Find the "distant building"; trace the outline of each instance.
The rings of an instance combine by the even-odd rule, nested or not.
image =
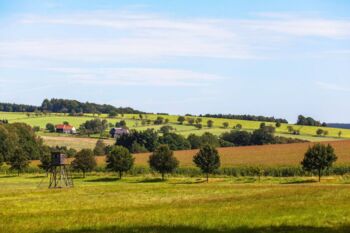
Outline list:
[[[110,131],[110,133],[111,137],[116,138],[117,138],[125,134],[129,134],[129,130],[126,128],[112,128]]]
[[[70,125],[60,124],[55,126],[55,131],[58,133],[75,134],[76,132],[76,131],[75,127],[74,127]]]

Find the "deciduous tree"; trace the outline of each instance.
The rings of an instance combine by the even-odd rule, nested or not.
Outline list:
[[[328,144],[329,145],[324,145],[319,143],[308,149],[301,164],[304,170],[307,171],[312,172],[317,171],[318,177],[319,177],[319,181],[321,180],[321,176],[323,171],[330,168],[337,159],[337,157],[332,146]]]
[[[93,151],[90,149],[82,149],[82,150],[78,152],[75,156],[75,158],[72,162],[72,166],[74,170],[78,170],[82,171],[84,179],[85,177],[85,173],[91,171],[97,166],[96,159],[95,159]]]
[[[111,171],[113,171],[119,173],[119,177],[121,180],[123,173],[128,171],[132,168],[134,163],[134,159],[132,155],[127,148],[126,148],[122,146],[113,146],[109,154],[108,153],[106,161],[107,163],[106,168]]]
[[[173,151],[169,149],[168,145],[160,145],[152,154],[149,158],[149,164],[152,169],[162,174],[162,180],[164,180],[164,177],[166,173],[170,173],[174,171],[178,166],[179,162],[173,154]]]
[[[206,145],[201,148],[199,152],[194,156],[193,161],[197,167],[199,167],[202,171],[202,172],[206,174],[206,179],[208,183],[209,180],[209,174],[213,173],[216,170],[220,167],[220,157],[216,148],[210,145]]]

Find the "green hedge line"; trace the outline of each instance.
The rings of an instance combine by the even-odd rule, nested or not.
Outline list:
[[[222,176],[244,177],[245,176],[260,176],[281,177],[285,177],[306,176],[317,175],[307,172],[303,171],[300,166],[284,166],[268,167],[246,166],[238,166],[236,167],[227,167],[221,168],[215,172],[215,175]],[[197,168],[193,167],[182,167],[175,170],[173,174],[175,176],[183,176],[196,177],[202,175],[201,171]],[[350,165],[337,165],[326,171],[325,171],[323,175],[341,175],[350,174]],[[126,174],[133,176],[151,174],[156,173],[148,167],[135,167]],[[43,170],[37,167],[27,167],[22,173],[45,173]],[[16,171],[12,171],[6,166],[2,166],[0,169],[0,173],[5,174],[16,174]],[[98,172],[107,172],[104,167],[98,167],[93,171]]]

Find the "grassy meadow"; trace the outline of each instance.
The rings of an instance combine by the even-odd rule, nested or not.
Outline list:
[[[161,182],[153,177],[128,177],[119,181],[113,174],[101,176],[94,175],[83,179],[79,178],[75,179],[75,187],[70,189],[49,190],[46,186],[48,181],[41,175],[9,176],[0,176],[0,232],[13,233],[52,233],[56,232],[65,233],[109,233],[113,232],[138,233],[230,233],[335,233],[350,233],[350,194],[349,177],[338,177],[318,183],[309,178],[264,178],[260,181],[253,178],[212,178],[208,184],[199,178],[174,178]]]

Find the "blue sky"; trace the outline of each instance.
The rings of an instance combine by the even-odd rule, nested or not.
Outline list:
[[[221,0],[126,1],[86,0],[64,1],[34,0],[30,1],[0,0],[0,102],[11,102],[31,104],[40,104],[44,98],[65,98],[123,106],[129,106],[149,112],[190,113],[218,113],[251,114],[282,117],[294,122],[298,114],[308,115],[327,122],[350,122],[350,109],[347,104],[350,97],[350,2],[337,0],[282,1],[264,0],[237,1]]]

